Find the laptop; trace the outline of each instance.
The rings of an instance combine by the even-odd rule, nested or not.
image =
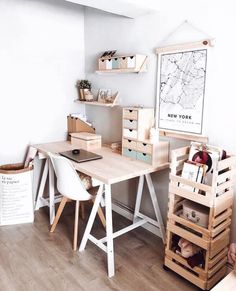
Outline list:
[[[62,152],[59,153],[59,154],[76,162],[80,163],[95,160],[100,159],[103,157],[100,155],[98,155],[94,153],[81,149],[79,149],[79,153],[73,153],[73,150]]]

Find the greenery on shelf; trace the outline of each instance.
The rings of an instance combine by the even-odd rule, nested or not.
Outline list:
[[[78,80],[76,83],[76,87],[78,87],[80,89],[87,89],[91,90],[91,82],[90,82],[87,80]]]

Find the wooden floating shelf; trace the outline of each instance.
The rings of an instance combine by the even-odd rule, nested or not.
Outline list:
[[[144,55],[136,54],[132,54],[134,55],[124,56],[118,56],[99,58],[98,61],[98,69],[95,73],[102,74],[108,74],[127,73],[135,73],[146,72],[147,70],[147,60],[148,56]]]
[[[136,69],[112,69],[100,70],[94,71],[98,74],[113,74],[128,73],[138,73],[147,72],[147,69],[138,69],[134,68]]]
[[[119,106],[118,104],[110,103],[104,103],[96,101],[85,101],[75,100],[75,102],[84,104],[89,105],[95,106],[110,107]]]

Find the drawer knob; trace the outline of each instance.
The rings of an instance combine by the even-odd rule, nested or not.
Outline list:
[[[134,121],[132,120],[128,120],[132,123]]]
[[[125,58],[127,57],[122,57],[123,60],[127,59]]]
[[[130,113],[134,112],[132,111],[134,110],[129,110]]]
[[[129,144],[131,141],[132,140],[128,140]]]
[[[130,129],[128,130],[131,132],[134,130]]]
[[[130,152],[133,150],[129,149],[127,150]]]
[[[146,153],[143,153],[143,156],[146,156]]]
[[[144,143],[143,142],[143,146],[146,146],[148,144]]]

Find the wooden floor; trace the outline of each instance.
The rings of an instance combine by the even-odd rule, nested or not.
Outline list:
[[[140,228],[133,231],[120,237],[115,240],[115,259],[116,275],[111,279],[107,278],[106,258],[106,254],[89,242],[84,252],[80,253],[73,252],[72,248],[73,226],[73,204],[66,206],[66,210],[58,224],[55,233],[49,233],[48,228],[48,216],[47,209],[41,209],[35,213],[35,224],[28,224],[13,226],[0,227],[0,291],[44,291],[48,290],[53,291],[66,291],[80,290],[93,291],[118,290],[127,291],[131,290],[140,291],[144,291],[161,290],[166,291],[179,290],[183,291],[194,290],[198,290],[197,288],[170,271],[164,271],[162,267],[163,261],[163,246],[161,240],[152,234],[145,230]],[[116,230],[130,223],[129,221],[114,212],[114,229]],[[104,237],[104,230],[98,220],[92,232],[99,237]],[[83,232],[86,221],[80,221],[80,227],[79,242]]]

